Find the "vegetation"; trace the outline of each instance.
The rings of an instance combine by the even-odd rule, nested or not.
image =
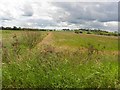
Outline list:
[[[3,30],[3,42],[2,49],[3,47],[2,60],[2,72],[3,76],[2,78],[3,80],[2,85],[3,83],[3,88],[120,88],[120,82],[118,79],[118,65],[117,61],[118,57],[118,48],[117,44],[118,38],[114,37],[97,36],[92,34],[89,35],[85,34],[76,34],[73,32],[56,32],[28,31],[14,31],[8,30],[10,31]]]
[[[55,44],[59,46],[60,48],[60,46],[64,46],[72,48],[87,48],[91,45],[93,45],[93,47],[101,51],[108,51],[112,52],[113,51],[117,51],[118,49],[118,38],[116,37],[112,37],[100,36],[92,34],[88,35],[89,34],[76,34],[72,32],[65,32],[67,33],[63,32],[53,32],[54,36],[55,36],[54,38]]]
[[[92,34],[100,35],[111,36],[120,36],[120,33],[116,31],[114,32],[109,32],[104,30],[90,29],[73,29],[75,30],[69,29],[63,29],[59,31],[73,31],[78,34],[80,33],[83,34],[81,33]],[[29,31],[58,31],[55,29],[38,29],[32,28],[34,29],[30,28],[23,28],[14,26],[12,27],[3,27],[2,25],[1,29],[4,30],[13,30],[18,31],[16,30]]]
[[[89,34],[104,35],[107,36],[120,36],[120,33],[116,32],[117,31],[113,32],[110,32],[102,30],[98,30],[94,29],[95,30],[85,29],[78,29],[80,30],[75,30],[75,34],[76,32],[77,34],[82,32],[83,34],[83,32]]]

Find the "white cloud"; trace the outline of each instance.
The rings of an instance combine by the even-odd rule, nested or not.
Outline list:
[[[45,0],[42,2],[39,1],[41,0],[11,0],[3,0],[1,1],[0,2],[0,25],[7,26],[15,26],[13,25],[24,27],[46,28],[96,28],[110,30],[116,30],[118,25],[117,22],[117,7],[117,3],[104,3],[106,2],[98,3],[91,2],[91,3],[83,2],[82,4],[82,0],[77,0],[81,2],[77,3],[73,2],[50,2],[54,0],[50,0],[49,2],[45,2],[49,0]],[[105,1],[109,1],[107,0],[102,0]],[[85,0],[87,1],[89,0]]]
[[[105,22],[104,25],[107,26],[112,26],[117,27],[118,26],[118,22],[116,21],[111,21],[109,22]]]

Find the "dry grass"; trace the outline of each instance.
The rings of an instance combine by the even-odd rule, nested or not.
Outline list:
[[[79,42],[79,39],[83,40],[83,44],[81,45],[85,45],[84,40],[86,39],[81,39],[82,35],[80,36],[76,35],[72,33],[54,32],[49,32],[41,33],[42,32],[27,33],[27,32],[19,36],[14,34],[13,35],[15,36],[12,36],[12,41],[8,41],[9,40],[8,36],[5,36],[7,41],[6,40],[3,46],[3,71],[2,69],[3,77],[3,87],[6,88],[59,88],[120,88],[120,85],[118,79],[118,66],[116,54],[115,50],[107,48],[109,50],[101,50],[100,51],[98,47],[96,48],[92,43],[88,44],[88,47],[82,47],[84,46],[77,47],[82,44],[77,43],[75,42]],[[114,43],[109,47],[113,47],[116,41],[111,40],[111,41],[109,39],[109,42],[113,41],[112,43]],[[69,46],[74,44],[78,44],[75,46],[71,46],[73,47]],[[68,43],[67,44],[63,41],[67,41]],[[92,39],[92,38],[88,40],[88,41]],[[62,43],[59,45],[57,44]],[[72,40],[70,39],[73,38]],[[103,44],[105,43],[100,43]],[[107,52],[110,51],[109,53]],[[111,55],[114,54],[116,55]]]

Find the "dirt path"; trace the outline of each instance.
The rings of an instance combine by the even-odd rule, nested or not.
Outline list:
[[[37,49],[43,48],[48,45],[50,45],[51,46],[53,41],[52,38],[53,35],[52,32],[49,32],[47,36],[39,43],[38,43],[36,47],[39,48]]]
[[[40,45],[44,44],[48,45],[51,44],[52,40],[52,32],[48,33],[48,35],[38,44]]]
[[[52,51],[52,50],[56,52],[58,52],[66,50],[74,50],[72,49],[68,49],[71,47],[67,46],[59,46],[57,47],[54,45],[53,34],[52,32],[49,32],[47,36],[39,43],[36,45],[36,48],[41,50]]]

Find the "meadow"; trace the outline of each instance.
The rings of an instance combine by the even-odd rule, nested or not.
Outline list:
[[[91,35],[85,34],[77,34],[73,32],[59,31],[21,31],[3,30],[2,33],[2,87],[5,88],[120,88],[120,82],[118,79],[118,37],[116,36],[105,36],[90,34]]]

